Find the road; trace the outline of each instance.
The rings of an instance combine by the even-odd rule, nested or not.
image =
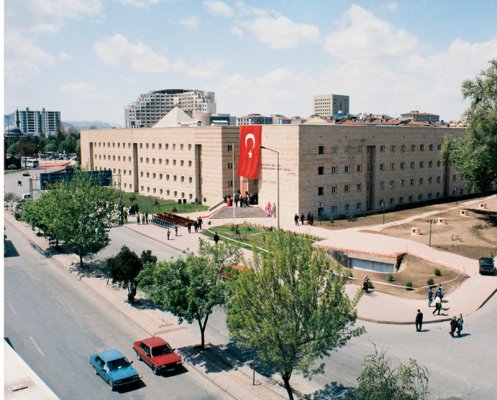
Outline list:
[[[145,337],[145,332],[113,309],[73,275],[49,259],[45,258],[31,248],[27,241],[12,226],[7,225],[7,234],[16,251],[7,254],[15,256],[5,258],[5,334],[10,340],[16,350],[33,369],[54,391],[62,399],[109,399],[113,398],[142,399],[154,399],[163,398],[166,392],[171,399],[232,399],[193,369],[163,377],[154,376],[151,370],[137,359],[131,349],[132,341]],[[130,359],[142,378],[143,383],[140,387],[121,393],[112,393],[100,377],[95,376],[89,365],[88,355],[109,348],[118,348]]]

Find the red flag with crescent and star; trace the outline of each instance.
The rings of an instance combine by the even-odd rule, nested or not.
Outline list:
[[[244,125],[240,127],[240,140],[239,153],[238,176],[245,177],[252,179],[257,179],[260,161],[260,153],[262,125]]]

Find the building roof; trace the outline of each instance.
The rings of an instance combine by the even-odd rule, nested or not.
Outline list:
[[[162,128],[184,126],[191,126],[196,125],[196,121],[193,119],[181,109],[179,107],[175,107],[170,111],[160,120],[152,128]]]

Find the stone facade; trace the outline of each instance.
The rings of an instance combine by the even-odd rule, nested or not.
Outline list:
[[[262,130],[262,145],[269,149],[261,149],[261,167],[258,179],[247,183],[236,176],[239,142],[239,128],[227,126],[216,127],[162,128],[91,130],[81,132],[82,167],[93,170],[112,169],[115,182],[120,174],[122,190],[171,199],[184,199],[188,202],[196,201],[209,205],[217,204],[234,190],[258,191],[260,207],[264,208],[267,202],[276,203],[278,195],[278,151],[279,157],[280,218],[292,218],[295,213],[312,212],[315,219],[357,215],[372,211],[379,211],[422,201],[468,194],[468,188],[451,167],[445,167],[440,152],[444,136],[449,135],[460,137],[465,130],[445,127],[306,125],[265,125]],[[233,150],[236,156],[233,166]],[[233,167],[235,172],[235,178],[233,183]]]

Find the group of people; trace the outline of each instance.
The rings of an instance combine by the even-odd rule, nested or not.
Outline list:
[[[443,295],[443,289],[441,284],[440,284],[435,293],[435,298],[433,298],[434,295],[432,286],[429,287],[428,292],[428,307],[430,307],[434,300],[435,305],[435,309],[433,310],[433,314],[434,316],[437,311],[439,316],[442,309]]]
[[[303,212],[299,217],[298,213],[295,213],[294,220],[296,226],[300,225],[299,224],[299,220],[301,225],[304,225],[306,220],[306,217]],[[314,219],[313,213],[309,212],[308,211],[307,217],[307,221],[309,225],[313,225]]]

